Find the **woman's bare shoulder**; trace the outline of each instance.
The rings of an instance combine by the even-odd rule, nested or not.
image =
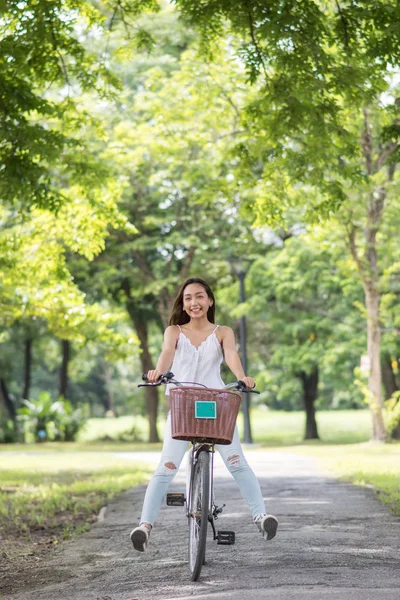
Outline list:
[[[180,329],[178,325],[170,325],[165,329],[165,333],[169,333],[173,332],[175,333],[180,331]]]
[[[166,328],[166,329],[164,333],[164,337],[167,341],[168,340],[174,339],[175,340],[179,337],[180,331],[179,327],[176,325],[171,325]]]
[[[228,335],[233,334],[233,330],[231,327],[225,326],[219,326],[218,329],[219,332],[220,330],[221,335]]]
[[[220,343],[223,346],[224,341],[231,339],[235,336],[234,335],[233,329],[227,326],[219,326],[217,330],[217,336]]]

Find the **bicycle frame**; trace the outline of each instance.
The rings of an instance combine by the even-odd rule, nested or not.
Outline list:
[[[218,441],[218,435],[207,436],[203,439],[190,433],[176,439],[191,440],[192,447],[189,453],[190,463],[190,477],[186,492],[186,514],[189,526],[189,565],[193,581],[198,580],[205,557],[208,522],[211,526],[213,531],[213,538],[218,544],[230,545],[235,543],[235,533],[231,531],[216,531],[215,522],[225,506],[219,507],[215,504],[214,491],[214,466],[215,446]],[[178,382],[170,371],[161,376],[158,382],[142,384],[143,385],[151,385],[172,384],[176,386],[194,385],[206,388],[207,386],[193,382]],[[183,506],[185,501],[183,494],[167,494],[167,505]],[[248,390],[242,380],[224,387],[225,390],[233,389],[240,392],[253,392],[253,390]],[[147,382],[147,377],[143,374],[142,378]],[[207,459],[203,454],[208,453]],[[208,470],[208,480],[206,474]]]

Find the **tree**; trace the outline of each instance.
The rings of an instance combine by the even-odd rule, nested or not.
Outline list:
[[[247,187],[256,188],[256,196],[251,194],[247,206],[260,223],[277,221],[293,203],[303,205],[310,220],[326,217],[341,206],[342,214],[351,215],[346,225],[349,247],[364,287],[370,363],[369,389],[371,396],[374,440],[384,440],[386,436],[382,413],[379,308],[380,304],[377,236],[389,190],[394,177],[399,145],[398,104],[390,89],[390,71],[400,64],[400,11],[396,2],[374,2],[318,5],[314,2],[279,2],[270,7],[257,1],[241,5],[227,1],[199,5],[191,0],[176,0],[189,22],[196,21],[202,33],[205,47],[212,48],[212,41],[225,33],[224,20],[228,21],[233,31],[242,38],[240,53],[246,63],[250,81],[259,80],[246,111],[251,135],[241,140],[237,153],[242,156],[243,178],[247,176]],[[359,211],[360,200],[364,209],[364,236],[361,253],[357,239],[358,221],[351,216]]]
[[[231,166],[226,160],[226,152],[232,145],[239,126],[237,102],[241,100],[243,74],[233,69],[227,60],[214,70],[200,63],[193,52],[189,50],[182,54],[176,69],[151,68],[142,79],[142,89],[136,92],[131,100],[126,92],[126,111],[130,118],[120,122],[115,114],[110,117],[114,129],[106,156],[118,166],[117,176],[129,181],[119,208],[137,228],[137,233],[128,233],[123,229],[113,232],[104,251],[89,268],[90,278],[84,285],[84,290],[97,289],[102,295],[102,282],[107,282],[108,290],[114,301],[125,306],[140,340],[142,368],[145,372],[154,365],[150,337],[152,327],[165,329],[177,286],[191,273],[196,261],[203,271],[214,253],[224,254],[232,251],[232,239],[250,238],[248,225],[238,222],[237,211],[228,201],[233,189]],[[158,403],[157,388],[146,388],[152,442],[157,440],[156,420]]]
[[[18,208],[33,206],[55,209],[65,203],[66,198],[59,183],[59,177],[68,174],[77,184],[90,177],[94,183],[99,166],[85,150],[85,141],[78,133],[90,121],[90,117],[79,105],[78,95],[93,90],[100,96],[109,95],[118,88],[118,81],[104,65],[104,58],[88,51],[87,42],[101,30],[106,31],[113,12],[112,1],[109,5],[97,6],[85,0],[56,0],[52,2],[27,0],[17,3],[5,0],[0,5],[0,75],[1,89],[0,118],[1,128],[0,161],[3,167],[0,173],[0,195],[3,201]]]
[[[310,227],[308,231],[294,230],[292,234],[284,234],[285,242],[275,235],[274,242],[253,264],[248,275],[248,299],[245,306],[240,306],[232,312],[238,315],[244,311],[250,316],[251,350],[252,362],[259,373],[256,378],[264,392],[263,396],[271,405],[297,408],[296,398],[301,394],[302,402],[306,414],[305,439],[319,438],[315,415],[319,386],[322,382],[325,394],[330,394],[329,406],[334,405],[342,390],[350,391],[354,367],[358,364],[360,351],[365,341],[363,330],[359,325],[359,312],[353,305],[362,299],[361,286],[353,283],[353,271],[345,261],[346,251],[337,229],[332,224],[330,228]]]

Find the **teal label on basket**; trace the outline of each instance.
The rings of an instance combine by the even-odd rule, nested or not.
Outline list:
[[[200,419],[217,419],[217,407],[215,401],[195,401],[195,418]]]

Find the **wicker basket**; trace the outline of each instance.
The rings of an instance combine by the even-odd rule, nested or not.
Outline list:
[[[172,438],[182,440],[195,440],[212,441],[217,444],[229,445],[232,441],[237,417],[241,401],[241,393],[211,388],[188,387],[171,388],[170,392]],[[216,402],[216,418],[196,418],[196,402]]]

